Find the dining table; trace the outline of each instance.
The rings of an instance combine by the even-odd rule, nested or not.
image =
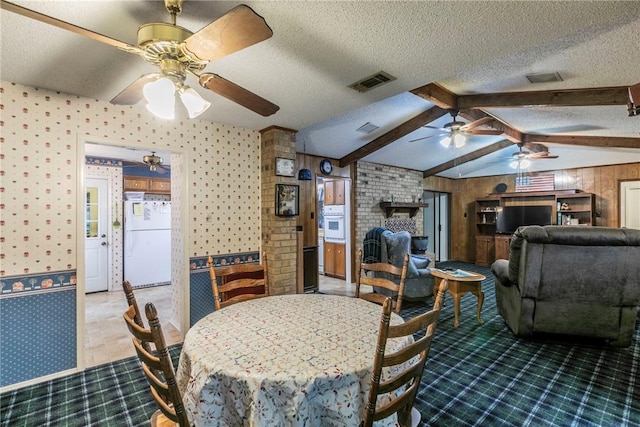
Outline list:
[[[213,312],[200,320],[186,333],[177,369],[177,380],[189,418],[194,426],[357,426],[364,417],[382,310],[380,305],[362,299],[345,296],[318,294],[293,294],[271,296],[238,303]],[[387,351],[397,351],[411,342],[411,338],[396,338],[387,343]],[[375,425],[395,425],[395,417],[390,417]],[[400,324],[404,319],[392,312],[391,324]]]

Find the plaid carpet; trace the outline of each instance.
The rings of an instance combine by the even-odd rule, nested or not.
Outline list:
[[[558,340],[520,340],[514,337],[495,310],[494,281],[489,269],[461,263],[448,262],[439,264],[480,272],[488,277],[483,283],[485,299],[482,315],[485,325],[479,325],[475,318],[476,298],[469,294],[461,299],[460,328],[453,329],[452,299],[447,296],[415,406],[422,413],[422,426],[640,426],[640,318],[632,346],[625,349],[613,349],[586,342],[562,342]],[[0,395],[0,426],[148,426],[150,416],[156,409],[136,359],[130,358],[118,362],[104,365],[76,374]],[[431,298],[427,304],[405,303],[402,315],[408,318],[432,306]],[[171,347],[171,354],[176,364],[180,349],[179,345]]]

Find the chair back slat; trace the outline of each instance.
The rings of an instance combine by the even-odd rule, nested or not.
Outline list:
[[[361,248],[358,253],[356,271],[356,278],[355,297],[363,299],[379,304],[383,304],[387,296],[380,293],[361,293],[360,287],[363,285],[387,289],[393,294],[393,308],[396,313],[400,313],[402,306],[405,285],[408,267],[409,255],[405,254],[402,268],[386,263],[363,263],[363,252]],[[387,275],[396,276],[398,283],[388,278],[382,277],[374,277],[369,275],[377,273],[386,273]]]
[[[190,425],[176,381],[173,365],[165,340],[155,306],[151,303],[146,303],[145,312],[148,322],[149,328],[145,329],[136,322],[136,306],[130,305],[123,315],[126,325],[132,336],[133,344],[144,374],[149,384],[151,393],[158,406],[161,413],[168,419],[176,423],[181,427],[186,427]],[[155,413],[151,420],[158,420]]]
[[[269,296],[268,272],[266,252],[262,255],[262,264],[241,264],[215,268],[213,265],[213,260],[210,255],[207,262],[209,269],[215,308],[218,310],[227,306],[233,304],[251,299]]]
[[[393,302],[392,298],[387,298],[383,304],[377,344],[374,356],[374,363],[364,421],[362,425],[366,427],[371,427],[374,421],[382,420],[396,413],[398,424],[403,427],[411,425],[411,411],[419,388],[420,382],[434,336],[448,281],[442,281],[438,290],[433,309],[409,319],[404,323],[396,325],[390,325]],[[387,339],[403,337],[412,338],[413,342],[399,350],[387,354]],[[386,378],[382,378],[382,371],[385,366]],[[379,401],[380,396],[386,397]]]

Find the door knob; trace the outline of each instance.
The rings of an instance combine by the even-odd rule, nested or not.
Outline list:
[[[102,242],[101,244],[102,246],[106,246],[107,244],[107,242]]]

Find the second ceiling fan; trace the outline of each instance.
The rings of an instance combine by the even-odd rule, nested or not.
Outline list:
[[[502,131],[494,129],[480,129],[480,127],[494,121],[493,117],[485,117],[468,123],[457,120],[457,116],[459,112],[457,109],[450,109],[449,112],[453,120],[442,127],[437,127],[426,125],[422,127],[439,130],[439,133],[411,140],[410,142],[418,141],[434,137],[443,136],[440,142],[443,146],[448,147],[453,143],[455,147],[462,147],[466,142],[467,135],[501,135]]]
[[[196,77],[200,85],[265,117],[273,114],[279,110],[278,106],[216,74],[202,72],[209,62],[216,60],[270,38],[274,34],[263,18],[246,5],[239,5],[195,33],[176,24],[176,16],[181,13],[183,0],[164,0],[165,6],[171,17],[171,23],[149,23],[138,28],[137,46],[132,45],[12,3],[2,0],[0,6],[4,9],[18,14],[89,38],[140,56],[145,60],[159,68],[159,72],[143,75],[110,101],[111,103],[121,105],[134,105],[146,97],[149,102],[148,108],[158,116],[166,111],[155,112],[150,106],[153,98],[164,97],[165,104],[175,102],[177,112],[193,117],[203,112],[209,105],[197,92],[185,84],[186,76],[190,74]]]

